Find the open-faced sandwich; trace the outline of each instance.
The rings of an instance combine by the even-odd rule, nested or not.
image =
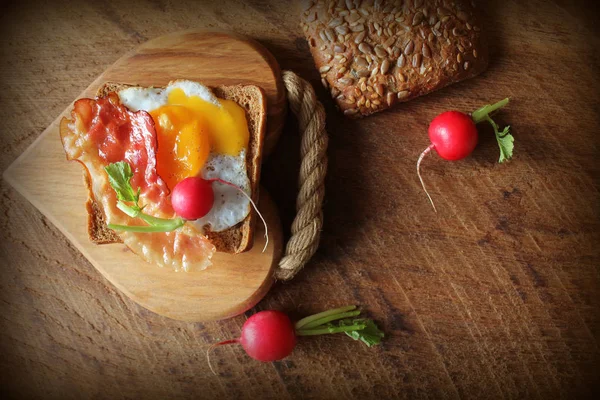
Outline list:
[[[241,253],[252,247],[256,215],[252,208],[258,197],[262,147],[266,121],[266,101],[263,91],[255,86],[222,86],[211,89],[196,82],[177,79],[162,88],[144,87],[107,83],[100,88],[95,99],[85,98],[76,101],[70,118],[63,118],[59,129],[67,159],[79,161],[84,167],[89,196],[87,204],[89,238],[97,244],[122,242],[147,261],[178,270],[202,269],[207,267],[214,252]]]

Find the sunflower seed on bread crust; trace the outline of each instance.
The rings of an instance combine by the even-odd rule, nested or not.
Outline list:
[[[488,55],[479,20],[474,6],[470,0],[406,0],[402,1],[386,0],[341,1],[310,0],[304,1],[301,11],[301,24],[317,68],[322,72],[332,65],[333,57],[343,65],[324,77],[340,110],[351,119],[366,116],[479,74],[487,67]]]

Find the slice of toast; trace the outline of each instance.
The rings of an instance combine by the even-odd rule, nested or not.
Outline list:
[[[259,195],[259,184],[263,145],[266,123],[266,98],[262,89],[256,86],[248,85],[234,85],[211,88],[216,96],[222,99],[232,100],[245,109],[249,132],[249,142],[246,157],[247,172],[250,182],[252,200],[257,204]],[[219,252],[234,253],[240,253],[252,249],[253,236],[256,220],[255,211],[251,209],[247,217],[236,225],[221,232],[213,232],[206,226],[206,234]],[[97,244],[106,244],[122,242],[117,234],[106,226],[105,217],[100,207],[94,198],[88,173],[84,171],[84,179],[88,192],[88,199],[86,205],[88,213],[88,234],[91,241]],[[112,92],[136,85],[107,82],[98,89],[97,96],[102,97]]]

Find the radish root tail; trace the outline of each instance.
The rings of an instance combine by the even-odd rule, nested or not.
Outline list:
[[[210,181],[215,181],[232,187],[236,189],[246,197],[249,201],[260,218],[264,226],[265,230],[265,244],[262,251],[264,253],[266,250],[269,242],[268,231],[268,227],[266,222],[264,218],[260,212],[257,206],[250,196],[242,189],[235,185],[231,183],[221,179],[213,179]]]
[[[228,340],[213,344],[208,348],[206,353],[207,361],[209,367],[212,373],[216,376],[217,376],[217,374],[213,368],[211,363],[210,360],[210,353],[217,347],[223,345],[238,343],[238,339],[231,339],[233,340]]]
[[[420,172],[420,166],[425,156],[435,147],[434,144],[432,144],[424,150],[421,154],[418,160],[417,165],[417,173],[421,184],[435,212],[437,213],[437,210],[433,201],[425,185]]]

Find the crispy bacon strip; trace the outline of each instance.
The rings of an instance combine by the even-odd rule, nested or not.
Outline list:
[[[156,155],[157,139],[152,117],[145,111],[131,112],[121,104],[118,97],[114,92],[105,97],[96,99],[81,99],[76,101],[70,119],[63,118],[60,127],[61,140],[68,159],[80,162],[85,168],[91,179],[92,194],[103,210],[107,223],[126,225],[134,225],[138,223],[116,207],[117,197],[110,185],[104,167],[114,162],[125,161],[129,163],[134,174],[131,183],[134,189],[141,188],[141,203],[145,205],[144,212],[153,216],[163,218],[174,218],[175,214],[168,199],[169,190],[156,171]],[[210,259],[216,250],[206,237],[188,223],[176,231],[163,233],[148,233],[118,232],[119,236],[128,247],[147,261],[178,270],[203,269],[210,265]]]

